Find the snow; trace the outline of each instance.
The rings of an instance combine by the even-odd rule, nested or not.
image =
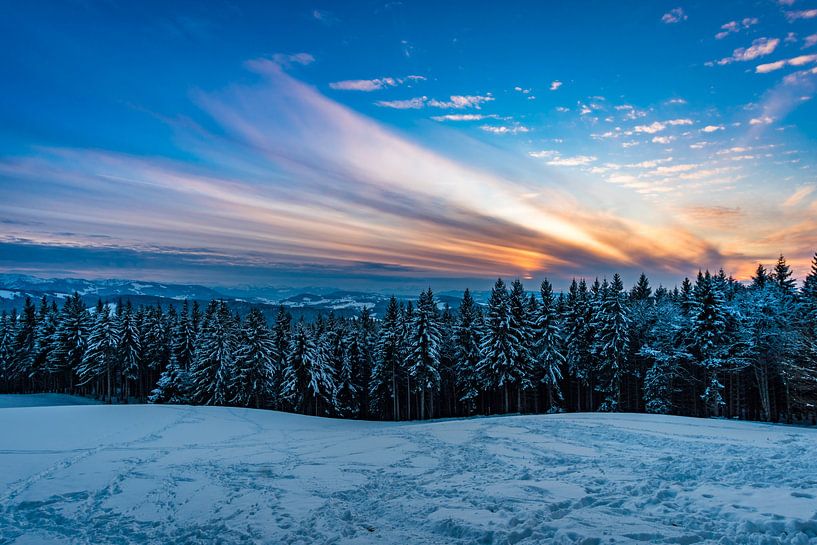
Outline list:
[[[231,408],[141,405],[5,408],[0,414],[0,490],[0,543],[330,543],[343,544],[470,543],[630,543],[817,544],[817,429],[651,415],[585,414],[498,417],[416,423],[382,423],[325,419],[273,412]]]
[[[19,296],[21,292],[0,289],[0,298],[3,299],[13,299]]]

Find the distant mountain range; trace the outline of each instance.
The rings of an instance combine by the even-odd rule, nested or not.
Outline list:
[[[296,319],[302,316],[309,321],[319,314],[327,314],[331,311],[340,316],[357,315],[365,306],[377,317],[383,316],[390,296],[385,294],[338,290],[334,288],[320,287],[298,289],[269,287],[212,288],[199,285],[176,284],[112,279],[92,280],[65,278],[45,279],[21,274],[0,274],[0,310],[21,309],[26,296],[38,300],[45,296],[61,305],[62,301],[76,292],[81,295],[87,305],[92,306],[100,299],[114,303],[120,298],[131,300],[134,305],[147,304],[178,305],[185,299],[205,303],[213,299],[226,300],[233,310],[242,314],[252,307],[259,307],[270,320],[280,304],[287,307]],[[462,294],[451,292],[436,294],[440,305],[448,304],[453,308],[458,308]],[[478,300],[485,294],[475,294]],[[410,297],[397,297],[406,300]]]

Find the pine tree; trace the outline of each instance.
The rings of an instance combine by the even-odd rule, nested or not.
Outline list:
[[[535,317],[528,315],[528,302],[523,285],[518,278],[512,284],[509,296],[509,306],[510,316],[509,323],[511,334],[515,341],[512,364],[518,377],[516,382],[517,394],[517,412],[523,412],[522,391],[531,387],[533,383],[534,364],[533,349],[534,339],[533,328],[535,324]]]
[[[370,388],[370,413],[378,415],[383,419],[400,420],[399,401],[397,397],[399,379],[402,371],[400,323],[400,309],[397,300],[393,295],[390,299],[380,328],[375,351],[375,360]]]
[[[627,308],[624,301],[623,284],[619,275],[615,274],[612,282],[601,289],[601,304],[594,320],[595,328],[594,354],[598,362],[599,385],[598,389],[605,397],[601,409],[607,411],[617,411],[621,405],[621,386],[627,360],[629,344],[629,325],[630,321]]]
[[[465,289],[459,311],[459,320],[454,329],[454,342],[457,365],[456,370],[457,380],[458,400],[466,403],[469,412],[476,410],[475,401],[479,394],[480,384],[478,369],[480,362],[481,316],[478,308],[469,290]]]
[[[15,332],[11,317],[4,309],[0,315],[0,384],[3,391],[10,391],[10,373],[13,356],[13,340],[15,336]]]
[[[521,383],[522,375],[521,370],[514,365],[517,360],[517,350],[521,343],[516,336],[516,332],[511,325],[511,316],[509,295],[505,284],[501,278],[496,281],[489,300],[481,346],[481,358],[478,372],[484,381],[485,387],[491,389],[501,389],[503,396],[503,404],[504,412],[510,412],[509,392],[510,388]]]
[[[647,276],[642,271],[636,284],[631,291],[631,299],[634,301],[643,301],[647,300],[651,297],[652,291]]]
[[[28,379],[32,374],[35,355],[36,342],[37,315],[36,308],[30,297],[26,297],[24,303],[23,311],[18,320],[18,324],[13,347],[14,354],[11,368],[13,377],[20,379]]]
[[[589,295],[586,283],[583,279],[578,283],[573,279],[570,286],[566,300],[566,308],[564,312],[564,326],[566,346],[566,359],[569,375],[575,378],[577,390],[576,397],[576,410],[582,410],[582,386],[588,387],[590,383],[591,355],[591,350],[593,334],[590,324],[592,318],[591,314],[592,310],[589,303]],[[592,403],[588,403],[586,409],[592,409]]]
[[[195,353],[195,344],[197,334],[193,323],[188,314],[188,302],[186,299],[182,305],[182,311],[178,314],[173,337],[173,346],[172,350],[176,365],[181,370],[187,371],[191,369]]]
[[[409,341],[410,350],[408,367],[408,371],[420,393],[420,419],[426,419],[426,402],[427,394],[431,391],[428,401],[433,401],[433,393],[440,381],[440,351],[441,337],[436,304],[430,287],[427,291],[421,293],[411,326]],[[433,404],[429,412],[433,418]]]
[[[325,353],[317,347],[314,337],[302,320],[297,325],[287,353],[287,361],[283,376],[282,393],[291,400],[295,409],[306,415],[311,407],[313,414],[318,415],[321,410],[321,402],[324,406],[324,411],[333,407],[336,386],[335,381],[334,371],[325,358]]]
[[[791,269],[787,264],[784,256],[781,253],[773,272],[772,278],[785,296],[793,296],[796,289],[796,282],[792,277],[792,273]]]
[[[538,310],[536,327],[538,335],[536,347],[537,374],[540,381],[546,385],[548,398],[547,403],[547,410],[552,411],[556,408],[555,401],[562,399],[559,383],[562,379],[562,367],[566,361],[563,338],[551,284],[544,278],[540,287],[541,304]]]
[[[761,289],[765,288],[767,282],[771,280],[770,276],[763,265],[759,263],[756,269],[755,275],[751,278],[752,282],[752,287],[756,289]]]
[[[99,300],[94,316],[94,321],[89,333],[87,347],[83,355],[83,359],[77,371],[80,386],[91,384],[98,381],[104,377],[104,399],[110,404],[112,400],[113,384],[113,378],[120,360],[117,352],[119,344],[120,334],[110,316],[110,309]]]
[[[266,404],[274,394],[276,366],[280,358],[275,352],[275,346],[272,335],[267,326],[266,320],[260,310],[253,308],[248,314],[241,329],[239,346],[235,354],[235,364],[233,380],[231,389],[233,393],[232,403],[241,406],[252,406],[259,409]]]
[[[123,383],[123,394],[126,402],[131,395],[131,384],[139,378],[141,370],[141,336],[138,325],[139,321],[134,313],[131,301],[128,300],[121,313],[118,326],[120,335],[118,348],[121,365],[121,372]]]
[[[52,338],[52,348],[46,365],[48,372],[62,375],[64,389],[69,392],[73,390],[74,371],[78,368],[81,363],[85,348],[88,326],[88,317],[85,305],[76,291],[73,296],[66,299],[58,319],[58,326]]]
[[[692,318],[693,350],[699,364],[706,372],[706,388],[702,396],[710,414],[717,414],[720,408],[724,403],[722,395],[723,386],[720,382],[718,374],[723,366],[726,354],[726,331],[728,318],[723,296],[707,270],[705,274],[699,272],[695,287],[695,307]]]
[[[207,405],[225,405],[232,398],[230,387],[233,381],[233,364],[236,339],[233,328],[234,322],[224,302],[211,301],[206,311],[199,342],[196,351],[191,374],[193,393],[193,398],[196,402]]]

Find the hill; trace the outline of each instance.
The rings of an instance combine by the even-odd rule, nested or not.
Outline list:
[[[0,429],[16,431],[0,435],[0,540],[4,543],[534,543],[817,543],[817,459],[814,455],[817,430],[740,422],[629,414],[575,414],[498,417],[416,423],[381,423],[324,419],[266,411],[213,407],[159,406],[66,406],[0,409]]]

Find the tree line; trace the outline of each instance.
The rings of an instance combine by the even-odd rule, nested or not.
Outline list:
[[[0,388],[7,392],[65,392],[96,397],[107,402],[140,401],[265,408],[344,418],[403,420],[486,414],[573,411],[623,411],[814,423],[817,400],[817,254],[809,274],[799,287],[782,255],[771,271],[760,265],[750,283],[744,285],[723,273],[702,272],[671,290],[659,285],[654,291],[644,274],[628,292],[617,273],[611,280],[574,280],[566,292],[557,294],[546,279],[535,293],[527,292],[521,282],[497,280],[486,304],[478,304],[467,289],[457,310],[439,303],[429,288],[413,303],[391,298],[384,316],[375,318],[366,307],[354,319],[322,314],[311,322],[297,321],[281,306],[271,325],[257,308],[240,317],[231,312],[226,302],[213,300],[202,310],[197,303],[132,307],[130,301],[87,307],[76,292],[60,306],[43,298],[38,305],[26,298],[23,310],[0,315]]]

